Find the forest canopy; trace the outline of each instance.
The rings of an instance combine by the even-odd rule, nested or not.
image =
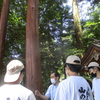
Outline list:
[[[50,73],[54,71],[58,71],[63,77],[64,75],[64,64],[67,56],[71,54],[80,55],[80,52],[84,55],[88,47],[92,42],[92,39],[100,39],[100,14],[100,2],[97,0],[77,0],[79,14],[81,26],[82,43],[83,47],[78,48],[79,44],[80,45],[77,41],[76,33],[75,28],[75,20],[73,14],[74,9],[73,11],[72,7],[72,3],[71,0],[70,1],[64,0],[39,0],[38,9],[38,23],[39,27],[38,28],[39,36],[40,50],[41,60],[42,74],[44,90],[47,88],[50,83],[49,78]],[[25,62],[25,38],[26,29],[25,31],[26,25],[26,20],[27,4],[27,0],[11,0],[10,4],[8,21],[5,41],[4,52],[3,62],[4,66],[6,65],[9,60],[17,58],[23,60],[21,61]],[[0,12],[1,12],[3,0],[0,0]],[[64,79],[64,77],[61,78]],[[5,73],[5,68],[4,71]]]

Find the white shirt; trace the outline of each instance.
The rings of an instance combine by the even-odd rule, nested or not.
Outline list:
[[[49,97],[51,100],[54,100],[55,95],[58,85],[57,83],[57,85],[51,84],[48,88],[47,92],[46,92],[45,96]]]
[[[92,82],[92,89],[94,93],[95,100],[100,100],[100,79],[96,78],[94,78]]]
[[[61,82],[60,83],[58,87],[56,92],[55,99],[53,100],[93,100],[92,93],[91,89],[88,83],[83,77],[79,76],[71,76],[69,77],[63,81]]]
[[[34,95],[32,91],[19,84],[6,84],[0,87],[0,100],[36,100]]]

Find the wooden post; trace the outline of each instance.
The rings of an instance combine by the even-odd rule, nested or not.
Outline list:
[[[34,92],[35,89],[38,89],[41,93],[42,91],[42,78],[41,71],[40,60],[39,45],[38,27],[38,0],[28,0],[28,8],[27,12],[26,27],[26,87],[30,89]],[[37,100],[41,100],[38,96],[37,99]]]
[[[9,10],[10,0],[4,0],[3,3],[2,10],[0,18],[0,75],[2,72],[3,67],[2,66],[3,62],[3,58],[4,46],[5,38],[7,25],[8,16]]]

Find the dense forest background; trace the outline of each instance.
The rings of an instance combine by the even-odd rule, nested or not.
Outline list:
[[[39,0],[38,20],[39,28],[38,27],[39,32],[40,48],[41,61],[42,73],[43,85],[44,93],[50,84],[49,77],[51,72],[58,71],[61,75],[61,80],[65,79],[64,72],[64,64],[67,56],[71,54],[80,55],[81,53],[81,57],[83,57],[89,45],[92,43],[93,39],[100,39],[100,12],[100,2],[97,0],[47,0]],[[19,59],[24,62],[25,62],[25,36],[26,20],[27,4],[27,0],[11,0],[10,2],[9,15],[7,26],[6,37],[5,42],[4,55],[3,60],[4,70],[3,70],[5,73],[5,67],[8,62],[12,59]],[[80,19],[79,19],[81,30],[81,40],[79,43],[77,35],[77,30],[74,29],[77,28],[75,23],[78,22],[75,18],[73,11],[77,10],[73,8],[73,2],[76,2],[78,7],[78,12]],[[3,0],[0,0],[0,13],[2,6]]]

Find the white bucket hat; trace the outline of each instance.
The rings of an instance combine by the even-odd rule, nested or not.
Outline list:
[[[4,82],[14,82],[19,78],[21,70],[25,67],[24,66],[22,62],[18,60],[13,60],[9,62],[6,69],[6,73],[4,78]]]
[[[67,57],[66,62],[66,63],[71,64],[77,65],[81,65],[81,61],[79,57],[74,55],[71,55]]]

